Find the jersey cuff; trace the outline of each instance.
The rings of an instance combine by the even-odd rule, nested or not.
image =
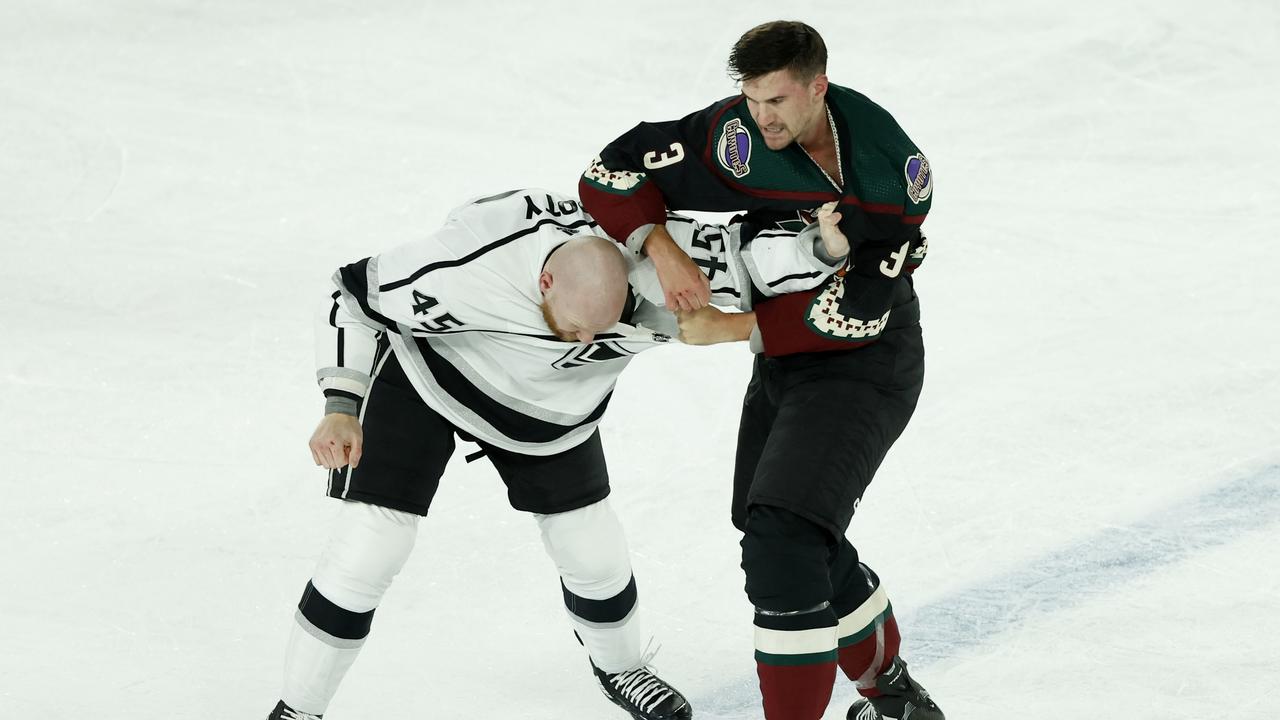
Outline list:
[[[372,379],[369,375],[349,368],[335,367],[329,367],[317,370],[317,380],[322,391],[334,390],[351,394],[357,397],[363,397]]]
[[[644,243],[648,236],[657,225],[654,223],[649,223],[640,226],[631,232],[625,240],[624,244],[629,251],[641,255]]]
[[[358,417],[358,402],[353,398],[343,395],[331,395],[326,398],[324,414],[342,414],[354,417]]]

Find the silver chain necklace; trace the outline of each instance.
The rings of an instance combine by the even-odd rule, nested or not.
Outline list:
[[[836,154],[837,166],[837,172],[839,176],[839,183],[829,175],[820,163],[818,163],[803,145],[797,142],[806,155],[818,168],[831,185],[839,192],[843,192],[843,174],[842,161],[839,138],[835,122],[829,107],[824,105],[829,126],[831,131]]]

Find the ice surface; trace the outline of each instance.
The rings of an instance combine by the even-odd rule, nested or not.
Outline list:
[[[313,384],[311,314],[332,268],[431,229],[463,197],[531,185],[569,189],[598,147],[641,119],[669,119],[736,91],[722,70],[727,48],[743,29],[780,14],[814,23],[831,46],[830,77],[864,91],[892,111],[931,159],[939,186],[927,229],[932,251],[919,276],[930,368],[920,409],[863,503],[850,534],[891,592],[913,668],[953,718],[1271,718],[1280,686],[1280,372],[1280,180],[1280,6],[1262,1],[811,3],[509,3],[4,0],[0,5],[0,218],[4,475],[0,475],[0,719],[262,717],[277,698],[283,642],[333,509],[304,445],[323,405]],[[495,472],[459,456],[330,718],[620,718],[599,695],[563,618],[558,586],[531,521],[509,509]],[[628,528],[644,605],[664,644],[658,665],[708,720],[759,717],[747,607],[726,507],[737,411],[751,360],[744,346],[647,352],[624,375],[604,426],[619,513]],[[851,690],[842,684],[828,718],[841,717]]]

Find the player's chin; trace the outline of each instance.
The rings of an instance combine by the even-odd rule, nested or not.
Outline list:
[[[785,148],[793,142],[793,137],[786,133],[780,133],[775,135],[770,135],[766,134],[764,138],[766,146],[771,150],[780,150]]]

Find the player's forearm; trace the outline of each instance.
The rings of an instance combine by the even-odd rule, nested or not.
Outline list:
[[[688,254],[676,242],[664,224],[656,224],[652,228],[645,239],[642,246],[642,252],[653,260],[656,265],[661,266],[668,262],[688,258]]]
[[[754,311],[737,313],[725,313],[723,332],[724,339],[720,342],[728,342],[749,340],[757,330],[757,318]]]
[[[678,313],[678,320],[680,337],[683,342],[692,345],[708,345],[748,340],[752,338],[756,328],[756,317],[754,312],[728,313],[720,311],[712,307],[705,307],[695,311]]]
[[[855,349],[876,341],[888,325],[895,288],[877,283],[868,288],[864,279],[850,275],[844,277],[843,296],[838,295],[832,286],[803,293],[792,293],[758,303],[755,307],[759,329],[759,344],[753,341],[753,349],[770,356]],[[845,302],[851,295],[859,300],[861,309],[856,311],[846,306]],[[866,320],[859,318],[858,312],[867,312]]]

